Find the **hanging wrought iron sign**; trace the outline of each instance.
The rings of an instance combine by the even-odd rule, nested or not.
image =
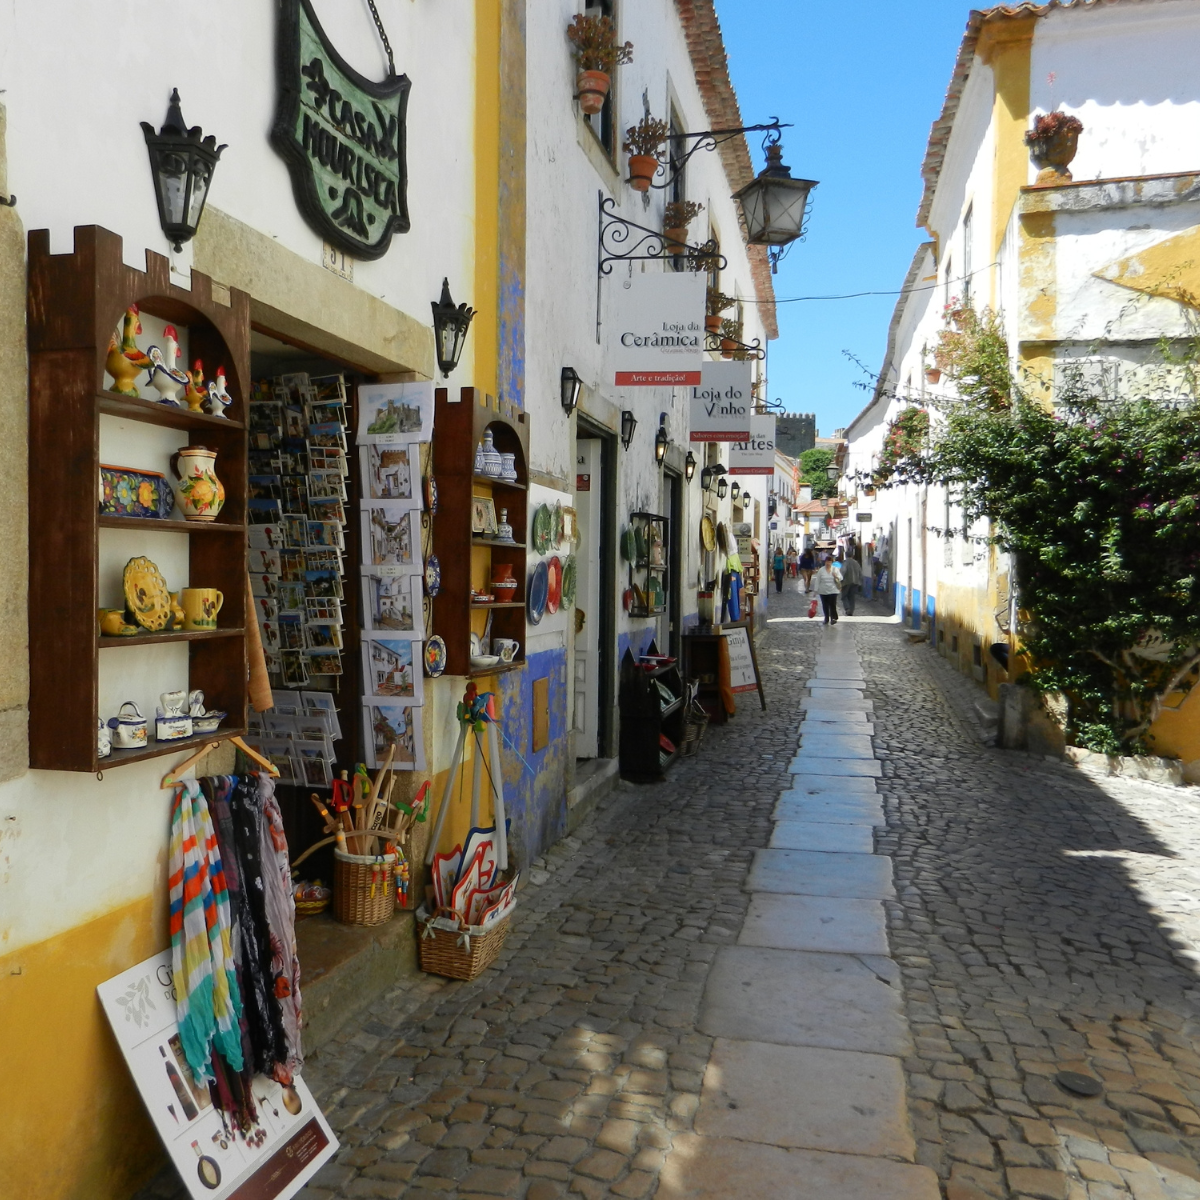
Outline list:
[[[406,191],[406,109],[410,83],[406,75],[396,75],[390,45],[379,25],[391,69],[382,82],[371,81],[352,68],[331,45],[308,0],[282,0],[278,52],[278,104],[271,140],[288,166],[298,207],[311,227],[328,242],[356,258],[371,260],[386,254],[393,234],[410,230]]]

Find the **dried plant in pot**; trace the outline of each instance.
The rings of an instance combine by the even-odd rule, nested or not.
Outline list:
[[[665,121],[646,115],[636,126],[628,127],[623,148],[629,155],[629,183],[636,191],[645,192],[650,188],[653,179],[659,168],[664,148],[670,133],[669,127]]]
[[[693,219],[703,211],[703,205],[693,201],[669,201],[664,208],[663,225],[667,251],[677,256],[686,252],[687,245],[688,227]]]
[[[1039,186],[1053,185],[1072,181],[1073,176],[1068,168],[1077,153],[1079,136],[1084,127],[1078,117],[1056,110],[1036,118],[1033,128],[1025,132],[1025,142],[1030,151],[1031,160],[1040,170],[1035,182]]]
[[[722,358],[731,360],[739,349],[742,338],[742,328],[740,323],[731,319],[722,319],[720,326],[720,350]]]
[[[577,96],[583,114],[594,115],[601,111],[610,88],[612,75],[617,66],[631,63],[633,47],[631,42],[617,43],[615,25],[609,17],[576,13],[567,30],[567,36],[572,45],[577,68]]]
[[[705,326],[707,333],[720,333],[722,322],[721,314],[736,305],[736,298],[728,296],[709,286],[706,292],[706,307]]]

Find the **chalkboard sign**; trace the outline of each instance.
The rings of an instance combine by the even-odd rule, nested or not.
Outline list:
[[[749,630],[745,625],[727,625],[723,627],[728,653],[730,689],[734,694],[758,691],[762,709],[766,710],[766,704],[759,675],[753,643]]]

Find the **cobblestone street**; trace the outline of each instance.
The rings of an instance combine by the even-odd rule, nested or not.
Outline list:
[[[616,790],[577,831],[531,867],[512,934],[497,966],[469,985],[428,979],[381,1002],[372,1020],[339,1036],[305,1070],[344,1147],[302,1195],[308,1200],[342,1197],[512,1197],[529,1200],[758,1195],[884,1200],[935,1193],[930,1167],[948,1200],[1098,1200],[1200,1197],[1200,1026],[1195,1022],[1199,813],[1192,791],[1094,778],[1070,767],[984,746],[972,716],[976,687],[871,609],[827,632],[791,586],[771,603],[772,625],[758,652],[769,709],[744,696],[730,725],[711,728],[698,758],[680,762],[665,785]],[[820,705],[803,687],[816,670],[846,675],[843,705],[872,739],[882,777],[846,780],[844,805],[882,801],[883,825],[862,828],[861,854],[825,854],[831,864],[863,859],[895,874],[874,899],[836,902],[886,908],[888,944],[860,948],[868,983],[904,1012],[891,1048],[839,1059],[823,1037],[781,1039],[778,1071],[788,1072],[791,1054],[825,1055],[822,1093],[781,1104],[797,1122],[841,1094],[851,1059],[897,1063],[895,1137],[875,1148],[846,1147],[895,1169],[854,1187],[813,1192],[803,1148],[827,1144],[758,1130],[751,1121],[720,1136],[742,1141],[736,1186],[688,1184],[678,1162],[696,1154],[708,1124],[738,1120],[710,1108],[716,1095],[730,1111],[738,1070],[721,1038],[775,1040],[759,1030],[711,1035],[719,956],[782,943],[747,935],[767,920],[756,896],[779,845],[807,852],[810,862],[859,835],[849,823],[826,845],[834,813],[780,837],[789,788],[833,769],[847,736],[807,727],[795,766],[803,711]],[[792,1147],[795,1191],[779,1186],[759,1143]],[[1090,1099],[1067,1092],[1053,1077],[1063,1069],[1095,1076],[1104,1092]],[[178,1183],[161,1179],[144,1196],[177,1196]],[[828,897],[877,895],[834,887]],[[803,1011],[803,990],[788,996]]]

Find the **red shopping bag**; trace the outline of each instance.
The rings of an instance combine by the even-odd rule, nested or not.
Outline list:
[[[810,603],[808,613],[809,618],[815,618],[817,614],[819,603],[818,597],[814,596]]]

